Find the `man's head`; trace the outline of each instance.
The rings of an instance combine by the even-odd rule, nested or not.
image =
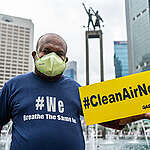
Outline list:
[[[67,49],[67,45],[64,39],[58,35],[54,33],[48,33],[44,35],[39,38],[37,42],[36,51],[34,51],[33,50],[32,55],[35,63],[37,59],[37,54],[39,58],[41,58],[46,55],[50,53],[55,52],[63,61],[67,62],[68,60],[67,56],[66,58]],[[38,72],[38,70],[34,70],[37,72]]]
[[[67,57],[66,56],[67,50],[67,45],[64,39],[60,36],[54,33],[48,33],[44,35],[43,35],[38,39],[36,47],[36,52],[34,51],[32,54],[33,58],[35,59],[36,54],[37,51],[38,56],[41,57],[51,52],[54,52],[59,56],[63,58]]]

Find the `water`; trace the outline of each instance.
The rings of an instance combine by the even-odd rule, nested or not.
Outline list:
[[[102,130],[103,129],[99,128],[99,135],[98,132],[95,132],[96,127],[92,126],[89,128],[88,129],[89,133],[89,137],[86,143],[86,150],[150,150],[150,124],[141,120],[127,126],[128,128],[125,129],[124,132],[122,130],[117,132],[114,131],[116,130],[111,129],[107,129],[106,134],[106,140],[103,140],[102,137]]]
[[[8,135],[7,138],[0,137],[0,150],[9,150],[10,148],[11,139],[11,135]]]
[[[86,145],[86,150],[150,150],[150,147],[149,149],[145,140],[135,140],[137,141],[131,140],[112,140],[110,141],[106,140],[98,139],[96,143],[96,140],[93,144],[92,140],[91,142],[87,142]]]
[[[119,141],[115,140],[110,141],[106,140],[98,139],[96,143],[96,141],[91,141],[86,143],[86,150],[149,150],[149,148],[148,148],[145,140],[135,140],[137,141],[129,140],[117,140]],[[5,144],[1,142],[0,143],[0,150],[5,150]]]
[[[0,150],[5,150],[5,145],[1,143],[0,144]]]

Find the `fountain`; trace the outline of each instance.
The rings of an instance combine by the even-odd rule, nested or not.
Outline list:
[[[143,121],[142,119],[141,122],[144,132],[145,138],[148,148],[150,148],[147,136],[146,132]]]
[[[4,126],[1,132],[0,141],[0,150],[9,150],[10,149],[11,139],[11,133],[12,125],[12,121],[11,121],[6,125]]]
[[[150,122],[147,123],[149,124],[147,127],[145,124],[145,120],[140,120],[129,125],[128,124],[125,130],[116,130],[107,128],[106,131],[106,139],[103,139],[102,136],[102,132],[103,128],[98,125],[93,126],[95,125],[89,127],[89,138],[90,139],[86,140],[86,150],[110,150],[108,149],[115,150],[122,150],[122,149],[126,150],[130,149],[135,150],[149,150],[150,148],[149,142],[148,139],[150,138]],[[148,134],[149,132],[149,136]]]

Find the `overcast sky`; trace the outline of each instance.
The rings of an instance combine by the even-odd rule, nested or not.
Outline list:
[[[46,33],[51,32],[56,33],[62,36],[66,41],[68,45],[68,54],[69,60],[73,60],[77,61],[78,73],[78,82],[83,85],[85,85],[85,31],[86,29],[82,27],[87,25],[88,17],[81,3],[84,2],[87,8],[91,7],[95,10],[99,10],[99,14],[100,14],[104,21],[103,35],[104,57],[105,80],[114,78],[114,65],[113,58],[114,52],[113,41],[118,40],[126,40],[126,33],[125,10],[125,4],[124,0],[86,0],[82,1],[76,0],[32,0],[5,0],[1,1],[0,8],[0,13],[3,14],[20,17],[24,18],[31,19],[34,24],[34,47],[35,49],[35,44],[38,38],[42,35]],[[99,63],[98,40],[90,40],[90,83],[94,83],[99,81]]]

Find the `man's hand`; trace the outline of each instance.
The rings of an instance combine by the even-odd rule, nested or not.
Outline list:
[[[145,115],[145,119],[150,119],[150,113],[146,113]]]
[[[143,119],[150,119],[150,113],[147,113],[139,115],[125,118],[121,119],[120,118],[119,125],[127,125],[125,124],[129,123]]]
[[[150,113],[147,113],[143,114],[135,116],[125,118],[111,121],[102,123],[99,124],[102,125],[103,125],[103,126],[119,130],[122,130],[127,123],[130,123],[138,120],[145,119],[150,119]]]

